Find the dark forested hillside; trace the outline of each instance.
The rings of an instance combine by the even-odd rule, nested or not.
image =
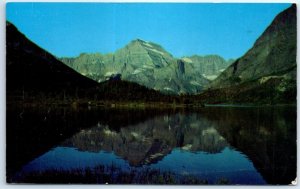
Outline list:
[[[29,40],[12,24],[7,22],[6,26],[7,30],[7,66],[6,70],[7,76],[7,98],[8,102],[21,101],[31,102],[40,100],[45,102],[46,99],[52,101],[60,101],[69,102],[75,99],[96,100],[114,100],[119,101],[124,100],[129,101],[133,100],[144,101],[163,101],[169,99],[169,97],[158,92],[139,85],[134,83],[122,81],[116,77],[107,79],[109,80],[100,84],[93,80],[83,76],[67,66],[58,60],[53,56]]]
[[[85,90],[97,86],[98,83],[88,78],[83,77],[67,66],[63,64],[50,54],[30,41],[21,33],[17,29],[13,24],[7,22],[6,25],[7,31],[6,31],[7,65],[6,71],[7,75],[7,87],[8,99],[13,96],[23,98],[30,98],[34,96],[49,97],[57,97],[64,93],[66,95],[76,94],[82,91],[78,90]]]

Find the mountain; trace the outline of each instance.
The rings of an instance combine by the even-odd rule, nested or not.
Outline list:
[[[166,93],[177,94],[195,94],[201,91],[209,82],[205,75],[211,76],[211,74],[218,75],[222,69],[225,69],[226,65],[226,61],[220,57],[214,56],[210,56],[199,58],[195,56],[191,58],[196,64],[192,63],[188,57],[180,59],[176,59],[159,45],[151,42],[144,41],[140,39],[132,40],[128,45],[118,50],[113,54],[106,54],[104,55],[99,53],[91,54],[82,53],[79,57],[73,58],[61,58],[60,60],[75,70],[82,74],[99,82],[105,81],[109,77],[117,75],[120,75],[122,80],[131,81],[147,87],[153,89]],[[212,71],[208,71],[211,63],[216,70]],[[202,64],[205,64],[206,69],[202,68]]]
[[[229,65],[233,63],[234,59],[230,59],[227,61],[223,58],[218,55],[210,55],[204,56],[192,55],[194,56],[186,57],[181,58],[186,62],[192,63],[195,69],[202,73],[202,76],[208,79],[209,80],[213,80],[225,70]]]
[[[37,102],[37,100],[47,101],[45,99],[71,101],[78,99],[95,100],[108,100],[129,101],[133,100],[144,101],[165,101],[170,98],[155,91],[131,82],[122,81],[116,76],[110,75],[107,79],[107,81],[100,84],[93,80],[83,76],[55,58],[55,57],[32,42],[21,33],[18,30],[14,25],[9,22],[6,22],[6,49],[7,53],[6,60],[7,101],[14,102],[18,100],[24,101]]]
[[[6,61],[7,89],[8,97],[19,96],[28,97],[32,96],[45,95],[45,93],[55,92],[58,97],[63,92],[69,94],[74,93],[80,89],[84,90],[92,87],[96,87],[98,83],[88,78],[82,76],[59,61],[53,56],[29,40],[21,33],[18,30],[13,24],[6,22],[6,46],[7,54]]]
[[[296,17],[296,4],[285,10],[278,15],[276,17],[270,25],[256,41],[253,46],[245,55],[238,59],[223,72],[209,85],[208,90],[201,94],[200,98],[205,99],[209,102],[217,103],[224,102],[245,102],[282,103],[296,102],[296,71],[297,67],[296,62],[296,46],[297,42]]]

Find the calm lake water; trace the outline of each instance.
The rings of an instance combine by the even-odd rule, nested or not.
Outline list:
[[[123,173],[142,173],[148,170],[158,170],[162,173],[167,172],[173,175],[175,179],[188,178],[194,178],[204,181],[209,184],[217,184],[221,181],[232,184],[290,184],[296,177],[296,107],[210,107],[194,110],[132,110],[89,108],[26,108],[12,108],[7,110],[7,168],[8,182],[35,182],[25,178],[29,175],[33,177],[38,173],[50,173],[55,170],[61,172],[93,169],[100,166],[107,167],[103,172],[109,172],[110,168],[116,168],[113,176]],[[136,179],[131,182],[139,183]],[[41,175],[47,178],[47,174]]]

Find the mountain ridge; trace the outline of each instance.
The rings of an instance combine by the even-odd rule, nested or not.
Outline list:
[[[213,55],[205,56],[201,57],[201,61],[195,60],[195,64],[189,61],[189,57],[175,58],[160,45],[152,42],[139,39],[135,39],[130,42],[124,47],[115,51],[115,53],[106,54],[96,53],[89,54],[85,53],[77,57],[68,58],[64,57],[60,58],[61,61],[75,70],[84,75],[99,82],[104,82],[109,76],[118,74],[121,75],[122,80],[131,81],[147,87],[164,93],[179,94],[195,94],[201,91],[209,83],[211,79],[216,77],[224,68],[228,66],[231,62],[225,61],[222,57]],[[217,69],[206,75],[207,69],[196,69],[199,67],[208,67],[212,64],[219,69]],[[212,57],[219,57],[218,61],[214,63]]]

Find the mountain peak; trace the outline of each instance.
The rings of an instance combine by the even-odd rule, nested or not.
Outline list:
[[[134,39],[132,42],[146,43],[147,42],[141,39],[137,38],[138,39]]]
[[[132,45],[137,44],[142,45],[148,43],[147,41],[137,38],[138,39],[135,39],[131,41],[130,42],[128,45]]]
[[[147,53],[153,55],[155,54],[158,56],[162,56],[166,58],[167,59],[171,59],[174,57],[161,46],[159,44],[148,41],[146,41],[138,38],[136,39],[131,41],[126,47],[128,49],[133,49],[133,51],[137,51],[138,48],[140,51],[149,52]]]
[[[155,43],[148,41],[146,41],[138,38],[133,40],[129,43],[129,45],[132,44],[137,44],[142,46],[140,47],[149,48],[158,48],[163,49],[161,46]]]
[[[266,36],[275,35],[276,35],[279,33],[286,35],[288,35],[288,33],[292,32],[296,33],[297,18],[297,14],[296,16],[297,11],[296,4],[292,4],[291,6],[277,15],[272,22],[258,39],[256,42],[256,44],[258,44],[264,41]]]

